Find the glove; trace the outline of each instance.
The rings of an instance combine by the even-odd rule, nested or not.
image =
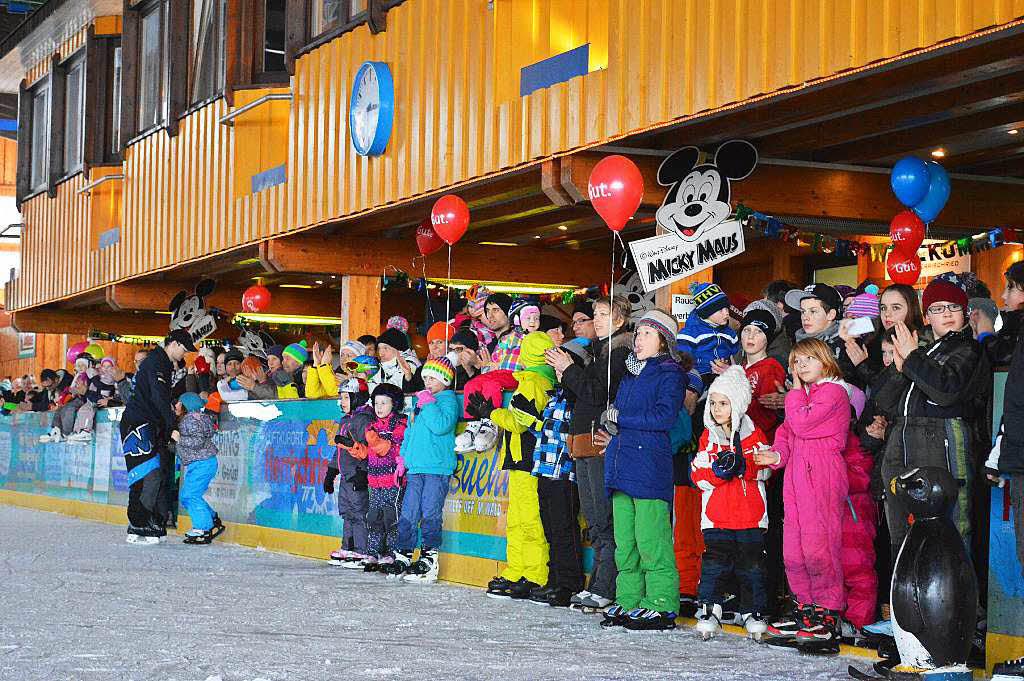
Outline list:
[[[347,479],[352,485],[352,489],[355,491],[364,491],[368,489],[368,473],[366,469],[362,468],[357,468],[354,474]]]
[[[469,403],[468,410],[471,415],[475,415],[479,419],[488,419],[491,413],[494,409],[494,405],[481,393],[472,393],[469,397]]]
[[[343,431],[345,432],[340,432],[336,435],[334,440],[336,444],[340,445],[346,448],[351,448],[355,443],[354,439],[351,436],[347,431]]]
[[[610,435],[615,437],[618,433],[618,426],[617,422],[618,414],[618,409],[613,406],[607,409],[600,417],[600,426]]]
[[[434,395],[428,390],[421,390],[416,393],[417,403],[417,407],[422,407],[427,405],[436,401]]]
[[[328,466],[323,482],[323,489],[326,494],[333,494],[335,490],[334,483],[335,478],[339,473],[339,469],[332,466]]]
[[[732,450],[727,450],[719,453],[717,460],[712,463],[712,472],[718,477],[723,480],[729,480],[742,476],[745,471],[746,465],[745,459],[743,455]]]
[[[403,457],[399,456],[396,459],[396,468],[393,479],[396,487],[400,485],[401,478],[405,476],[407,470],[405,464]]]

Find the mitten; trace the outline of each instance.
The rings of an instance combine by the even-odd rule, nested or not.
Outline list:
[[[491,413],[494,409],[494,405],[482,393],[476,392],[469,395],[469,401],[468,410],[470,414],[475,416],[480,419],[488,419]]]
[[[390,448],[391,443],[387,440],[383,439],[374,431],[368,429],[366,432],[366,437],[369,450],[378,456],[384,456]]]
[[[618,426],[617,422],[618,414],[618,410],[615,406],[611,406],[600,416],[600,425],[609,435],[616,436],[618,433]]]
[[[326,471],[323,483],[323,489],[326,494],[334,494],[334,482],[335,478],[339,473],[339,469],[330,465]]]
[[[395,487],[399,486],[401,478],[404,477],[407,471],[403,457],[399,456],[396,459],[396,468],[393,479]]]
[[[745,459],[742,454],[731,450],[726,450],[719,453],[717,459],[712,464],[712,472],[718,477],[723,480],[730,480],[737,477],[741,477],[745,471],[746,465]]]
[[[417,403],[417,407],[422,407],[427,405],[436,401],[434,395],[428,390],[421,390],[416,393]]]
[[[368,473],[366,469],[361,468],[357,468],[354,474],[347,479],[352,485],[352,489],[355,491],[364,491],[368,489]]]

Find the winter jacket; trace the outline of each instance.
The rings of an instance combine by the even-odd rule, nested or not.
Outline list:
[[[1003,399],[1003,415],[995,445],[988,456],[985,466],[992,471],[1017,474],[1024,474],[1024,344],[1021,337],[1024,326],[1022,322],[1023,310],[1002,312],[1003,326],[998,334],[985,334],[979,339],[992,365],[1009,365]]]
[[[367,486],[367,463],[368,451],[365,434],[368,427],[377,419],[369,404],[363,404],[341,418],[338,428],[338,449],[336,459],[328,464],[327,477],[332,479],[340,473],[344,481],[352,483],[359,483],[360,489],[365,490]]]
[[[574,462],[569,453],[568,434],[573,405],[569,398],[571,394],[562,387],[556,387],[539,420],[531,430],[537,442],[534,452],[534,464],[532,474],[536,477],[542,477],[557,480],[575,481]]]
[[[591,344],[595,353],[595,359],[583,368],[574,363],[569,365],[562,374],[561,382],[575,397],[575,406],[572,417],[570,433],[576,435],[590,433],[607,406],[609,396],[608,385],[608,342],[606,338],[594,340]],[[620,381],[626,372],[625,362],[632,349],[633,333],[620,329],[613,334],[610,341],[611,377],[611,400],[615,398]]]
[[[214,440],[215,428],[211,417],[207,414],[200,412],[189,412],[183,417],[178,425],[179,438],[176,447],[177,455],[183,466],[198,461],[214,458],[218,452]]]
[[[702,376],[711,373],[711,363],[715,360],[730,358],[739,351],[740,347],[737,335],[728,325],[716,326],[696,314],[690,314],[687,319],[682,329],[677,336],[677,348],[682,352],[686,352],[693,356],[695,363],[695,368]]]
[[[86,394],[86,400],[96,406],[100,399],[106,398],[111,399],[107,406],[117,406],[117,392],[115,383],[107,383],[98,375],[90,379]]]
[[[798,464],[814,459],[835,458],[838,463],[846,446],[851,418],[849,395],[841,382],[825,380],[809,386],[788,391],[785,400],[785,419],[778,429],[773,447],[780,455],[780,461],[771,467],[776,469],[785,467],[792,461]],[[812,495],[814,490],[805,490]]]
[[[671,448],[669,433],[682,409],[685,390],[685,375],[680,366],[668,355],[660,355],[646,361],[638,376],[628,373],[623,377],[614,403],[618,411],[618,434],[613,437],[606,450],[605,473],[605,485],[609,498],[616,490],[638,499],[660,499],[671,505],[674,493],[672,459],[674,453]]]
[[[277,387],[268,379],[261,383],[256,383],[252,390],[247,391],[249,400],[272,400],[277,398]]]
[[[366,430],[368,479],[369,487],[377,489],[390,489],[395,487],[394,474],[397,469],[397,461],[406,428],[406,416],[392,412],[388,417],[376,419]]]
[[[724,443],[729,441],[719,425],[715,427],[717,437],[712,437],[708,429],[701,435],[698,452],[691,465],[693,481],[702,493],[701,530],[722,529],[737,530],[757,528],[766,529],[768,524],[765,487],[764,482],[772,473],[769,468],[755,464],[753,456],[756,451],[769,448],[768,440],[747,414],[742,420],[740,426],[741,445],[745,462],[745,470],[742,476],[726,480],[721,479],[712,469],[712,465],[723,451],[732,450],[732,446]]]
[[[899,414],[905,417],[921,416],[939,418],[971,418],[978,412],[977,397],[984,392],[985,384],[991,380],[991,370],[986,356],[978,342],[973,339],[970,326],[961,330],[950,332],[926,348],[920,348],[911,353],[904,361],[902,373],[906,380],[900,402]]]
[[[171,387],[172,365],[164,349],[158,346],[149,353],[137,370],[135,391],[122,416],[122,431],[127,432],[144,423],[150,423],[154,430],[154,439],[159,440],[169,434],[173,428],[175,420],[172,408]]]
[[[248,400],[248,392],[238,384],[236,379],[230,379],[224,378],[217,382],[217,391],[220,395],[223,402],[236,402]]]
[[[422,405],[417,404],[412,422],[405,434],[401,446],[400,452],[409,473],[416,473],[440,475],[450,475],[455,471],[456,459],[454,451],[455,441],[454,429],[461,411],[459,401],[452,390],[444,390],[434,395],[434,400]]]
[[[768,356],[761,360],[745,366],[746,374],[752,389],[752,400],[747,410],[747,414],[751,419],[756,427],[767,437],[767,441],[772,442],[779,420],[777,412],[762,405],[758,398],[768,394],[777,392],[777,384],[785,387],[786,375],[786,370],[775,358]]]

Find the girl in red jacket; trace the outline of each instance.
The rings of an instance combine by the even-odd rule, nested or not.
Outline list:
[[[743,625],[752,636],[759,639],[767,627],[763,615],[767,607],[765,552],[765,533],[768,523],[764,481],[771,471],[754,461],[754,452],[768,448],[767,439],[746,413],[752,399],[751,387],[744,369],[734,365],[717,377],[711,385],[704,415],[705,430],[700,439],[699,450],[692,464],[692,479],[702,493],[702,509],[701,526],[705,548],[702,558],[698,597],[700,604],[696,628],[706,640],[720,631],[725,586],[734,573],[740,589],[740,609]]]

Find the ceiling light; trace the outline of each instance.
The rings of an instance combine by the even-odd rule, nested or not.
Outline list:
[[[932,151],[931,154],[934,158],[941,158],[945,157],[946,153],[943,148],[939,148]]]
[[[321,285],[324,283],[323,280],[315,280],[315,284],[320,285]]]
[[[565,225],[559,225],[558,228],[561,231],[567,231],[568,229],[569,228]]]
[[[467,289],[475,284],[486,286],[491,292],[510,292],[528,294],[562,293],[571,290],[575,290],[575,286],[568,284],[525,283],[494,281],[455,279],[450,280],[440,278],[430,280],[453,289]]]
[[[514,247],[519,245],[513,242],[504,242],[486,241],[482,241],[477,243],[480,245],[500,246],[509,247]]]
[[[1008,134],[1013,135],[1015,135],[1019,133],[1019,130],[1017,129],[1012,129],[1008,131]]]
[[[288,288],[305,289],[309,289],[313,288],[312,285],[294,284],[281,284],[278,288]]]
[[[259,322],[285,324],[291,324],[315,326],[327,326],[340,325],[343,321],[339,318],[319,317],[296,315],[283,315],[248,313],[240,313],[234,316],[234,320],[246,320]]]
[[[542,238],[541,235],[534,235],[534,239],[540,239]]]

